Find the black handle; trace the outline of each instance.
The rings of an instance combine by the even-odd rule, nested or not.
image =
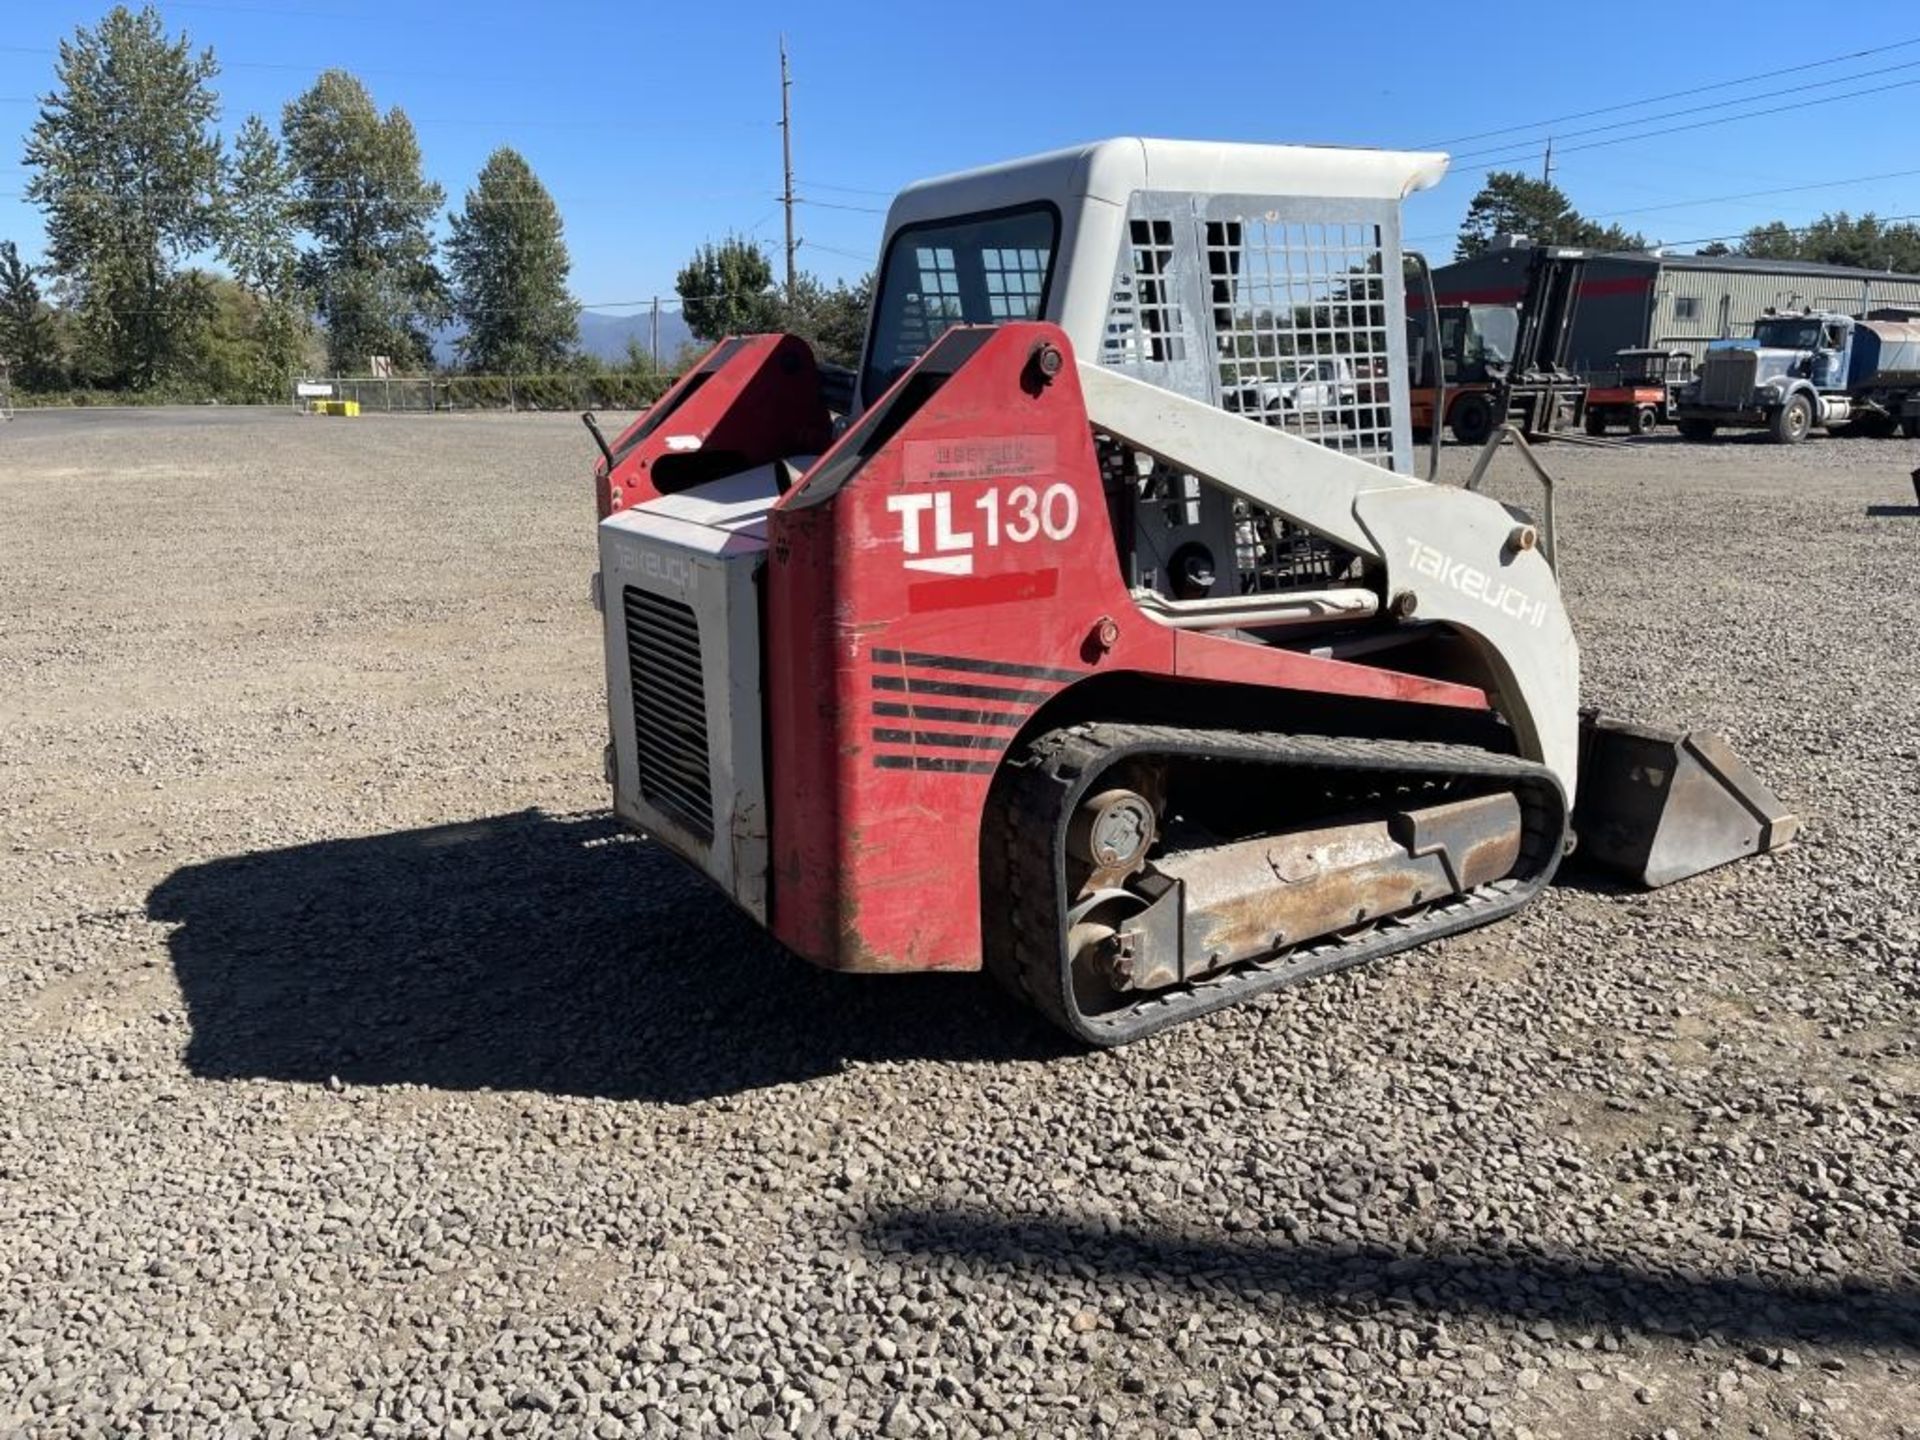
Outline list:
[[[581,420],[590,433],[604,458],[609,476],[615,466],[615,459],[612,450],[598,424],[597,418],[592,411],[582,412]]]

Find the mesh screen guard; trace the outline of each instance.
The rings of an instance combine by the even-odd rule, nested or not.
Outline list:
[[[1377,201],[1211,196],[1147,192],[1133,197],[1103,338],[1101,361],[1149,381],[1398,471],[1412,470],[1405,387],[1407,352],[1397,206]]]
[[[1406,387],[1408,355],[1397,205],[1376,201],[1142,192],[1132,198],[1107,313],[1100,360],[1137,378],[1398,472],[1413,471]],[[1246,595],[1332,581],[1351,572],[1355,558],[1267,511],[1235,499],[1231,504],[1233,590]],[[1142,495],[1199,495],[1193,479],[1156,474]]]

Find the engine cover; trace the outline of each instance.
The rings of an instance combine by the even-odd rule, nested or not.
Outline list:
[[[768,465],[649,500],[613,515],[599,524],[600,580],[608,681],[612,789],[617,817],[658,839],[711,877],[738,905],[764,924],[767,918],[768,820],[763,742],[758,578],[766,560],[766,517],[779,497],[774,466]]]

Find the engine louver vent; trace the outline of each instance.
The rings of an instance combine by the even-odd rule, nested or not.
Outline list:
[[[641,795],[702,838],[712,841],[713,819],[706,708],[698,624],[688,605],[628,586],[622,592]]]

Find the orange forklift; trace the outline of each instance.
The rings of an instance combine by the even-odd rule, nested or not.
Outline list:
[[[1588,381],[1569,370],[1567,362],[1585,257],[1584,250],[1542,246],[1532,249],[1524,294],[1516,304],[1440,303],[1429,309],[1425,296],[1411,290],[1408,296],[1409,359],[1411,374],[1411,421],[1416,437],[1429,435],[1438,419],[1461,444],[1480,446],[1500,424],[1515,423],[1530,440],[1580,428],[1588,414]],[[1444,415],[1436,416],[1439,393],[1444,389]]]

